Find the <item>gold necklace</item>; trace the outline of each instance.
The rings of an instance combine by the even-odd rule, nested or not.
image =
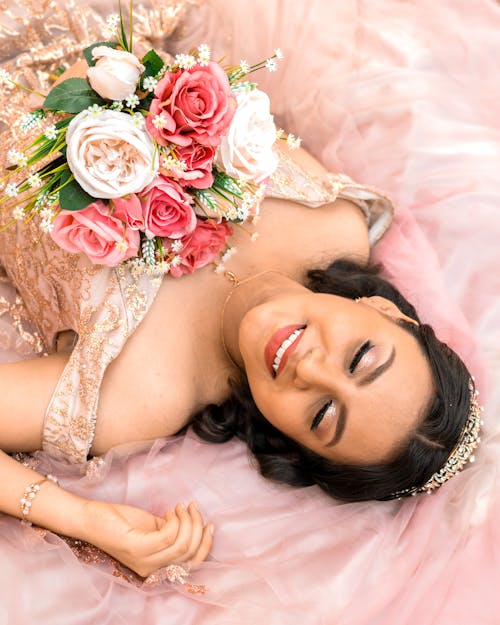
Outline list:
[[[239,366],[231,355],[227,347],[224,337],[224,317],[227,306],[232,296],[237,289],[243,285],[251,281],[269,273],[279,274],[288,278],[294,281],[298,281],[294,277],[287,273],[276,270],[264,270],[245,279],[239,280],[235,273],[225,270],[224,275],[233,285],[225,299],[221,310],[220,321],[220,338],[224,352],[229,361],[239,370],[242,368]]]

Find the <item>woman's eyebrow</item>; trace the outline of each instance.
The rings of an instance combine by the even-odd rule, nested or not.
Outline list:
[[[396,352],[394,346],[388,359],[383,363],[370,372],[367,376],[358,381],[358,386],[363,386],[368,384],[374,381],[388,369],[393,363],[395,358]]]

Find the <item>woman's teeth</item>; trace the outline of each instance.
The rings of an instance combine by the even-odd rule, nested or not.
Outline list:
[[[284,340],[278,349],[275,356],[273,363],[273,370],[275,374],[277,373],[282,357],[287,349],[294,343],[304,330],[304,328],[300,328],[290,334],[288,338]]]

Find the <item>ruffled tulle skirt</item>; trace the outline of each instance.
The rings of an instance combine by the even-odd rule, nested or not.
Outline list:
[[[207,585],[203,595],[175,583],[146,588],[138,578],[90,547],[0,516],[0,624],[233,624],[445,625],[454,623],[497,624],[500,611],[500,501],[497,457],[500,444],[500,253],[500,86],[500,8],[492,1],[442,0],[360,2],[355,0],[254,0],[250,2],[212,1],[190,10],[170,46],[181,51],[204,41],[232,61],[260,59],[279,46],[286,56],[276,74],[264,73],[257,80],[270,93],[278,124],[303,138],[304,144],[330,168],[389,192],[398,207],[395,224],[377,247],[376,255],[388,274],[416,305],[420,313],[461,354],[475,375],[486,407],[484,439],[475,464],[432,496],[421,496],[400,502],[334,503],[314,487],[294,490],[264,481],[256,472],[243,445],[235,441],[219,446],[202,443],[193,435],[154,443],[140,452],[132,447],[118,449],[80,469],[59,464],[39,452],[31,462],[60,476],[63,485],[85,496],[130,503],[160,514],[170,502],[197,500],[205,517],[216,524],[215,544],[209,561],[192,574],[190,582]],[[0,336],[11,341],[2,358],[16,357],[33,349],[16,329],[30,330],[23,319],[20,327],[6,311]],[[109,11],[112,5],[93,2],[99,10]]]

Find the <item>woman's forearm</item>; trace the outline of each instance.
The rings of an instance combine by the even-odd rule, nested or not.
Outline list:
[[[65,490],[53,482],[49,480],[40,485],[40,489],[33,499],[28,516],[28,520],[35,524],[55,532],[76,538],[82,538],[84,534],[84,512],[88,500],[71,493]],[[44,479],[44,475],[22,465],[5,453],[0,450],[0,511],[22,519],[21,501],[28,486]]]

